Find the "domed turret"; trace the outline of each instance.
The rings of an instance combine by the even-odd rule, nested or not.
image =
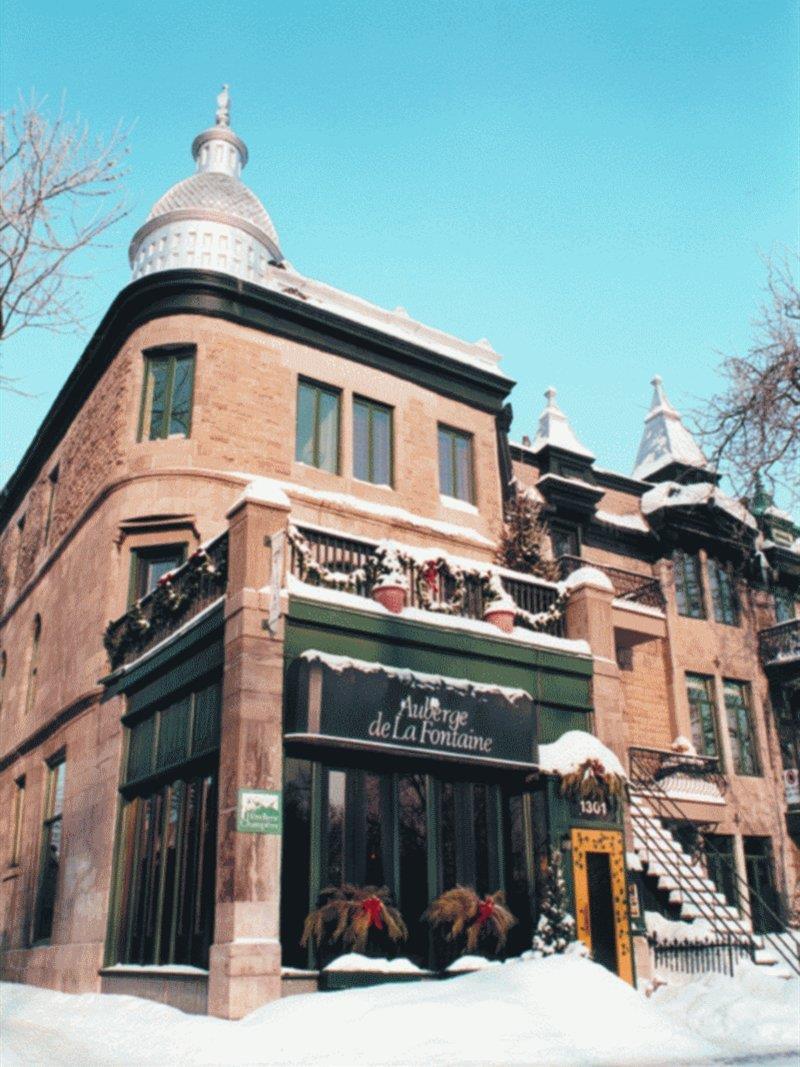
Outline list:
[[[143,226],[134,235],[128,252],[134,280],[159,271],[183,268],[221,271],[247,281],[258,282],[265,276],[268,265],[284,262],[276,231],[268,214],[258,198],[241,180],[240,175],[249,158],[246,145],[230,128],[230,97],[226,85],[217,98],[215,125],[196,136],[191,150],[197,165],[196,173],[173,186],[156,202]]]

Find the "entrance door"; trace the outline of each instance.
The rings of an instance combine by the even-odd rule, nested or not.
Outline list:
[[[632,985],[633,975],[622,833],[617,831],[573,829],[571,833],[577,931],[578,938],[587,946],[596,962],[604,966]]]

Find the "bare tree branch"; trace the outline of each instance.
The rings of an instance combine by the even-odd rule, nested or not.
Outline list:
[[[121,164],[127,153],[127,132],[119,125],[106,140],[91,137],[86,122],[66,119],[63,100],[52,122],[44,111],[45,100],[32,95],[7,112],[0,113],[0,341],[32,326],[60,332],[81,327],[79,283],[85,279],[71,270],[71,258],[81,249],[98,245],[102,233],[128,213],[121,195],[121,182],[127,172]],[[0,377],[0,388],[8,387],[8,380]]]

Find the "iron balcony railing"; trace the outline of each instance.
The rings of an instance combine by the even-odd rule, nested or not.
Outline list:
[[[350,591],[365,597],[371,594],[371,571],[377,542],[348,536],[311,526],[298,524],[295,528],[303,540],[305,550],[310,552],[312,561],[338,576],[355,576]],[[503,587],[521,611],[535,616],[548,611],[560,598],[557,585],[539,579],[498,568]],[[482,585],[478,575],[465,570],[462,574],[463,591],[458,608],[453,613],[465,618],[482,619],[485,605]],[[428,577],[428,599],[442,603],[452,602],[456,589],[456,577],[445,569]],[[403,566],[408,585],[408,605],[417,608],[425,608],[420,592],[421,552],[418,559],[405,559]],[[308,574],[308,564],[295,543],[291,545],[290,564],[291,572],[301,579]],[[543,631],[555,636],[565,636],[564,618],[560,614],[542,626]],[[434,550],[430,557],[437,558]],[[526,625],[522,618],[519,624]]]
[[[664,610],[666,603],[663,591],[659,579],[599,563],[572,555],[564,555],[558,558],[563,579],[580,568],[588,566],[597,569],[606,575],[613,585],[615,596],[619,599]]]
[[[645,747],[630,747],[629,752],[630,781],[635,786],[646,786],[652,783],[656,783],[663,788],[665,783],[682,778],[688,778],[698,782],[705,782],[714,786],[722,793],[727,787],[727,781],[721,771],[719,760],[715,757],[711,757]]]
[[[800,618],[797,618],[760,631],[758,637],[760,658],[765,665],[795,661],[800,659]]]
[[[228,563],[228,534],[224,533],[196,552],[181,566],[163,576],[154,590],[131,606],[124,615],[108,624],[104,636],[104,644],[113,670],[153,648],[224,594],[227,583]]]
[[[676,973],[695,974],[714,972],[734,977],[735,967],[745,959],[753,960],[756,956],[754,941],[749,937],[726,934],[699,940],[661,939],[655,934],[649,934],[648,939],[653,955],[656,968]]]

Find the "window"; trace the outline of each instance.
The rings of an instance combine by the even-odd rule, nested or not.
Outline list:
[[[34,706],[36,695],[38,679],[40,645],[42,624],[40,615],[36,614],[34,618],[28,673],[28,681],[26,695],[25,711],[26,715],[30,713]]]
[[[562,556],[571,556],[576,557],[580,556],[580,541],[578,528],[559,524],[551,524],[551,539],[554,557],[559,560]]]
[[[707,562],[710,589],[715,621],[730,625],[739,625],[739,604],[735,581],[731,567],[715,559],[709,558]]]
[[[750,686],[746,683],[729,680],[723,680],[723,690],[733,769],[735,773],[743,775],[759,775],[759,768],[751,711]]]
[[[703,837],[705,845],[705,857],[709,876],[714,883],[718,891],[723,894],[728,904],[734,907],[738,907],[738,896],[735,870],[734,847],[734,840],[732,836],[713,833],[705,833]]]
[[[46,517],[43,538],[44,546],[47,547],[49,543],[55,507],[56,497],[59,478],[59,466],[57,465],[51,472],[48,478],[48,500]]]
[[[14,795],[12,821],[12,830],[11,849],[9,861],[9,866],[18,866],[20,861],[22,823],[25,793],[25,776],[23,775],[14,780]]]
[[[778,587],[773,590],[776,624],[792,621],[795,617],[795,598],[793,593],[789,590],[783,587]]]
[[[7,655],[4,649],[0,653],[0,711],[2,711],[4,690],[5,686],[5,680],[7,672]]]
[[[717,757],[718,753],[714,699],[713,678],[702,675],[687,674],[686,678],[690,715],[692,741],[699,755]]]
[[[471,435],[443,426],[438,428],[440,494],[470,503],[474,503],[474,488],[472,446],[472,439]]]
[[[298,387],[296,443],[296,460],[335,474],[339,473],[340,392],[306,381],[300,381]]]
[[[156,352],[146,354],[143,396],[138,438],[153,440],[179,436],[186,437],[190,435],[195,353],[184,349],[176,353]]]
[[[115,903],[115,921],[111,944],[112,962],[139,964],[184,964],[207,967],[213,934],[217,801],[217,778],[221,685],[216,679],[129,724],[117,866],[119,895]]]
[[[750,909],[753,931],[758,934],[780,932],[784,929],[784,924],[781,918],[781,906],[775,886],[772,843],[769,837],[744,837],[743,841],[748,888],[750,892]]]
[[[24,542],[24,537],[26,522],[26,514],[24,514],[17,520],[17,535],[16,564],[15,579],[19,580],[23,554]]]
[[[392,409],[372,401],[355,397],[353,404],[353,472],[355,477],[361,480],[377,484],[392,485]]]
[[[51,937],[61,855],[62,835],[62,820],[66,764],[63,756],[48,764],[39,872],[33,932],[33,942],[49,941]]]
[[[701,576],[701,569],[699,557],[694,553],[688,553],[678,549],[673,554],[673,560],[676,600],[678,613],[684,616],[701,619],[705,617]]]
[[[160,579],[168,572],[180,566],[185,562],[187,547],[185,543],[136,548],[131,550],[131,569],[129,595],[129,606],[155,589]]]

